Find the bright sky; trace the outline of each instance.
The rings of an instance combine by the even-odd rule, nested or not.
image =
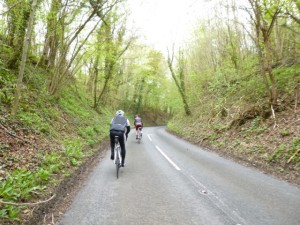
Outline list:
[[[202,18],[207,17],[211,10],[212,5],[211,0],[127,0],[128,3],[131,10],[133,23],[137,30],[137,34],[142,37],[144,37],[145,42],[160,50],[164,51],[175,43],[175,46],[179,47],[189,35],[198,18]]]

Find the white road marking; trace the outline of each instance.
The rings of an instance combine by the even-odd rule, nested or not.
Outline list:
[[[205,185],[198,180],[192,175],[188,175],[183,172],[183,173],[186,177],[190,177],[190,179],[192,182],[198,189],[199,194],[204,195],[205,195],[210,199],[212,203],[222,211],[230,218],[234,221],[239,221],[244,225],[248,224],[247,223],[244,218],[243,218],[239,215],[237,211],[233,210],[230,210],[229,206],[223,201],[215,194],[209,190],[208,189]],[[165,153],[156,145],[155,144],[156,149],[164,156],[175,169],[179,171],[181,170]],[[147,135],[150,141],[152,142],[151,134]],[[242,225],[239,223],[237,223],[237,225]]]
[[[180,171],[181,170],[168,156],[157,146],[155,146],[158,151],[168,160],[171,165],[173,165],[176,170]]]
[[[210,200],[214,203],[214,205],[224,212],[226,215],[234,221],[239,220],[237,221],[241,221],[244,225],[247,224],[246,220],[239,215],[235,210],[231,210],[229,206],[223,201],[217,195],[210,191],[208,189],[205,185],[198,180],[192,175],[190,175],[191,178],[196,187],[200,188],[203,190],[198,190],[199,193],[203,195],[207,195]],[[239,225],[241,224],[236,224]]]

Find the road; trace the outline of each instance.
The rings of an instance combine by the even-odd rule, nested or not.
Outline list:
[[[145,127],[141,145],[136,142],[133,130],[130,134],[127,143],[127,156],[125,168],[121,168],[119,180],[116,176],[115,167],[110,159],[110,151],[98,164],[83,187],[78,193],[70,207],[60,221],[59,225],[98,225],[103,224],[116,225],[120,224],[133,225],[233,225],[300,225],[300,188],[266,175],[252,168],[245,167],[234,162],[223,158],[214,153],[202,149],[178,138],[166,132],[164,127]]]

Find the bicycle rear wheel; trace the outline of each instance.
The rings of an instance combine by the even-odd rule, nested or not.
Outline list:
[[[121,162],[120,155],[120,147],[117,147],[115,150],[115,155],[116,153],[115,157],[116,171],[116,175],[118,179],[119,176],[119,171]]]
[[[140,145],[142,136],[141,133],[141,128],[139,128],[138,131],[138,142]]]

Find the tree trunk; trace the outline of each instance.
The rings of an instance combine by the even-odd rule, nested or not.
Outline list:
[[[109,82],[113,74],[114,63],[110,63],[107,67],[105,71],[105,78],[104,85],[101,92],[98,97],[96,102],[96,106],[95,104],[94,108],[97,108],[103,97],[107,90]]]
[[[13,39],[10,44],[12,44],[13,48],[13,55],[11,59],[10,59],[8,63],[8,67],[11,69],[15,69],[17,66],[22,54],[24,45],[24,39],[26,35],[26,31],[30,18],[29,19],[31,12],[25,7],[19,10],[21,11],[18,13],[22,14],[17,16],[23,17],[20,23],[22,24],[13,24],[19,29],[14,31],[16,32],[13,37],[17,39]],[[17,21],[13,21],[16,23],[17,23]]]
[[[137,100],[135,110],[136,114],[140,113],[140,111],[143,99],[143,95],[142,95],[144,87],[145,79],[144,77],[140,82],[140,84],[137,91]]]
[[[269,98],[269,104],[272,106],[276,105],[277,100],[277,96],[276,83],[272,70],[271,63],[271,52],[270,41],[269,41],[271,33],[281,8],[277,4],[277,7],[271,16],[271,20],[270,25],[263,17],[262,12],[259,5],[257,0],[249,0],[250,3],[255,16],[256,17],[252,19],[255,25],[256,38],[255,42],[258,53],[259,69],[264,81]],[[269,75],[267,77],[266,71]]]
[[[98,67],[99,61],[99,55],[97,55],[97,57],[94,63],[93,70],[93,75],[92,73],[93,81],[94,81],[93,84],[93,95],[94,95],[93,97],[94,101],[93,108],[96,109],[97,107],[97,89],[98,79],[99,71]]]
[[[168,66],[172,76],[173,80],[174,80],[180,94],[184,105],[184,109],[187,116],[191,115],[191,111],[189,106],[188,103],[185,90],[184,75],[183,67],[181,64],[179,69],[180,70],[179,79],[180,79],[178,82],[178,79],[173,69],[172,62],[171,58],[169,56],[168,58]],[[180,65],[181,63],[181,62],[179,63]]]
[[[271,85],[269,92],[270,94],[270,103],[272,106],[276,106],[277,102],[277,94],[276,81],[274,77],[273,72],[271,65],[271,61],[270,48],[269,39],[267,39],[265,43],[266,47],[266,67]]]
[[[48,13],[47,24],[47,30],[45,38],[45,42],[41,60],[42,64],[46,66],[47,67],[54,68],[58,47],[58,34],[60,31],[60,25],[58,22],[58,15],[59,11],[61,8],[61,1],[59,0],[52,0],[50,12]]]
[[[94,16],[96,13],[94,10],[89,17],[86,20],[77,30],[73,36],[69,41],[67,44],[65,44],[61,52],[61,56],[60,56],[57,64],[54,70],[54,72],[51,78],[48,90],[50,95],[54,95],[58,90],[62,84],[63,79],[64,81],[65,75],[68,71],[68,69],[71,65],[71,63],[75,58],[83,44],[79,47],[79,50],[77,50],[75,55],[73,55],[69,63],[67,63],[67,59],[66,58],[69,51],[71,45],[81,32],[87,24]],[[85,40],[83,41],[86,41],[98,24],[97,22],[94,27],[87,36]]]
[[[32,29],[33,31],[34,21],[35,12],[36,10],[37,0],[33,0],[32,3],[30,14],[29,21],[27,28],[27,31],[24,39],[22,55],[21,62],[19,69],[18,79],[16,88],[14,100],[12,106],[12,116],[15,116],[17,112],[21,95],[21,91],[23,78],[26,64],[28,49],[30,44]]]

